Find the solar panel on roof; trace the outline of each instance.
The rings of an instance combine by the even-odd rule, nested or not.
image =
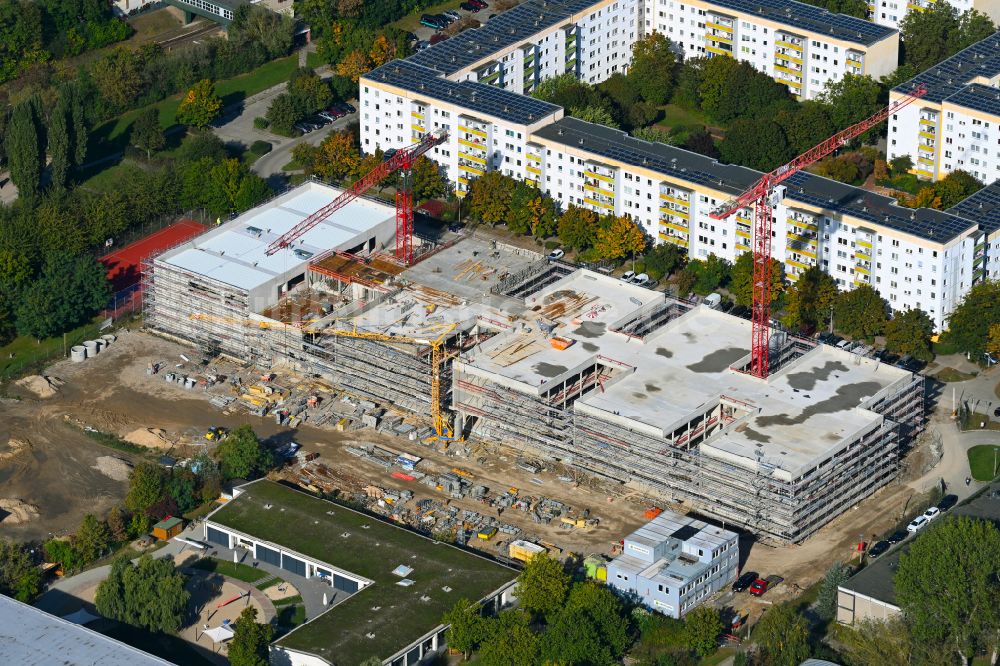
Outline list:
[[[990,234],[1000,230],[1000,181],[995,181],[948,210],[948,212],[981,225],[983,232]]]
[[[912,89],[917,82],[924,85],[929,89],[924,99],[929,102],[940,102],[963,89],[971,80],[979,76],[992,78],[1000,73],[1000,31],[978,42],[919,74],[908,82],[893,89],[900,93]]]
[[[535,136],[568,146],[581,148],[593,154],[616,160],[622,163],[646,168],[693,183],[704,185],[728,194],[738,194],[754,183],[763,174],[744,167],[721,164],[716,160],[668,145],[641,141],[616,130],[568,117],[535,131]],[[811,205],[835,213],[845,213],[853,217],[929,240],[944,242],[968,230],[975,223],[949,212],[902,208],[891,198],[804,172],[799,172],[786,181],[786,198],[794,202]],[[1000,201],[1000,187],[997,196]]]

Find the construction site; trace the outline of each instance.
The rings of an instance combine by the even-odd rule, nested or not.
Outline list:
[[[769,338],[770,372],[764,379],[752,373],[750,322],[496,241],[468,235],[442,244],[419,242],[409,263],[388,251],[394,239],[393,208],[357,197],[286,246],[280,239],[338,191],[311,182],[154,259],[146,268],[146,325],[159,333],[197,345],[206,356],[225,354],[252,369],[233,395],[214,398],[219,409],[240,409],[292,425],[302,422],[348,431],[367,428],[448,449],[483,444],[498,452],[506,448],[523,460],[601,479],[682,511],[691,511],[737,525],[775,542],[798,542],[896,478],[900,460],[923,425],[923,378],[878,361],[775,331]],[[317,391],[294,391],[271,380],[276,371],[328,386],[340,399],[323,399]],[[474,490],[455,475],[428,482],[462,496]],[[379,458],[378,453],[360,447],[353,455]],[[392,467],[394,454],[381,455]]]

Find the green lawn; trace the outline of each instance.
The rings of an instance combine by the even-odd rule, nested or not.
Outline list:
[[[88,159],[92,160],[121,151],[126,147],[128,131],[133,123],[139,116],[150,108],[157,109],[161,126],[168,129],[176,124],[176,113],[183,94],[178,94],[155,104],[131,111],[97,126],[91,134],[88,152]],[[216,83],[216,92],[222,99],[225,106],[238,103],[250,96],[286,81],[297,66],[298,56],[294,54],[287,57],[269,62],[249,73],[230,79],[221,80]]]
[[[945,367],[933,375],[937,379],[945,383],[966,381],[972,379],[976,376],[976,373],[964,373],[953,368]]]
[[[174,663],[195,666],[210,666],[214,663],[209,661],[195,648],[189,643],[178,636],[151,632],[147,630],[115,622],[111,627],[100,632],[111,637]],[[102,620],[102,624],[113,621],[107,620]]]
[[[734,656],[736,653],[736,648],[732,647],[722,647],[713,654],[703,658],[699,663],[699,666],[716,666],[727,659]]]
[[[977,445],[968,450],[968,455],[970,468],[972,477],[978,481],[992,481],[996,476],[994,473],[994,460],[1000,467],[1000,446],[990,445]]]
[[[12,379],[41,368],[53,359],[62,358],[65,345],[66,355],[71,347],[100,335],[96,318],[93,322],[67,332],[64,338],[60,336],[39,341],[27,336],[19,336],[5,346],[0,346],[0,381]]]
[[[285,598],[273,602],[276,607],[278,607],[302,603],[302,598],[299,594],[294,596]]]
[[[254,583],[257,581],[269,576],[266,572],[243,564],[225,561],[213,558],[203,558],[190,565],[194,568],[226,576],[249,583]]]
[[[305,622],[305,608],[300,604],[290,605],[279,606],[277,620],[279,626],[285,629],[291,629],[297,627]]]
[[[307,54],[307,65],[309,68],[316,69],[326,64],[325,60],[315,51],[308,51]]]
[[[706,120],[704,114],[697,111],[690,111],[675,104],[668,104],[660,107],[665,116],[657,123],[658,127],[669,129],[674,127],[690,125],[706,125]]]
[[[448,10],[457,10],[463,0],[448,0],[422,10],[414,12],[390,24],[405,31],[414,32],[420,27],[420,17],[424,14],[436,14]]]

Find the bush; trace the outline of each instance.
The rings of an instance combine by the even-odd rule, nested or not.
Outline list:
[[[254,127],[257,129],[266,129],[270,126],[270,122],[267,118],[263,117],[255,117],[253,123]]]
[[[256,155],[260,156],[270,153],[273,147],[271,143],[263,140],[257,140],[259,141],[254,141],[250,147],[250,151]]]
[[[560,242],[556,240],[549,240],[544,242],[544,246],[546,250],[555,250],[560,246]]]
[[[644,261],[640,260],[636,260],[633,264],[632,270],[636,273],[642,273],[647,272],[646,265]]]

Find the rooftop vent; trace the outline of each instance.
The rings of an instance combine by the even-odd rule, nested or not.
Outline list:
[[[559,136],[563,135],[564,131],[562,128],[558,128],[557,133]]]
[[[584,138],[581,137],[578,141],[579,145],[584,145],[585,142]]]
[[[263,232],[263,230],[259,228],[252,226],[247,226],[246,231],[255,237],[260,237]]]
[[[299,249],[294,250],[294,254],[297,258],[301,259],[306,260],[312,257],[313,253],[305,250]]]

